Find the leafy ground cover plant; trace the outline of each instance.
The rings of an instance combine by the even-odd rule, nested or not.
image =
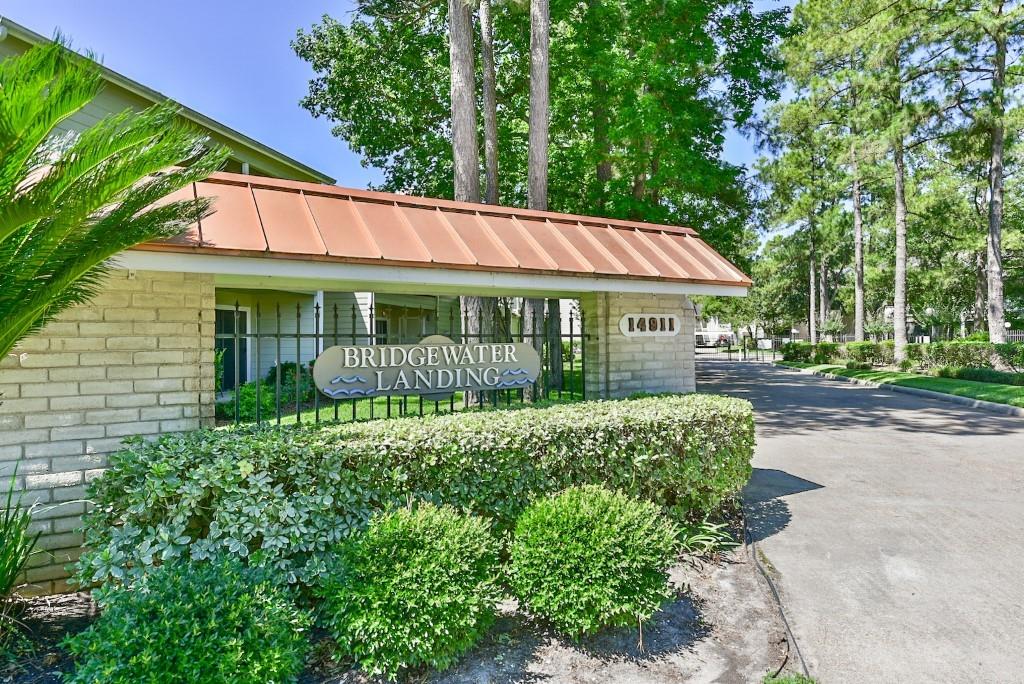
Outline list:
[[[737,547],[738,543],[731,532],[728,523],[723,522],[715,523],[706,519],[697,523],[685,523],[680,526],[679,544],[681,552],[697,556],[709,556]]]
[[[444,670],[475,643],[493,621],[500,592],[499,542],[491,535],[490,524],[479,517],[462,514],[452,508],[423,504],[375,517],[367,529],[338,546],[335,564],[317,592],[322,601],[320,619],[333,635],[341,652],[355,659],[366,672],[394,679],[404,670],[425,666]]]
[[[404,505],[410,498],[451,505],[491,519],[499,531],[510,530],[530,499],[575,485],[600,484],[657,504],[677,519],[701,519],[739,491],[749,478],[754,441],[753,409],[747,401],[707,395],[677,395],[337,425],[281,429],[244,427],[166,436],[154,443],[135,440],[110,458],[110,468],[90,485],[89,496],[96,506],[85,518],[86,549],[76,571],[83,582],[127,581],[163,561],[183,556],[198,560],[228,552],[254,566],[271,568],[288,581],[313,585],[325,570],[328,551],[348,536],[364,528],[374,513]]]
[[[103,612],[91,628],[64,641],[77,663],[76,670],[65,680],[72,684],[137,684],[141,682],[159,682],[163,684],[262,684],[294,681],[301,671],[308,645],[309,616],[292,603],[289,591],[266,580],[264,573],[244,567],[237,560],[221,559],[212,562],[194,563],[180,561],[159,567],[131,589],[115,589],[100,593]]]
[[[572,487],[557,495],[541,499],[529,507],[518,521],[510,551],[508,577],[514,593],[531,613],[550,621],[557,629],[574,639],[607,626],[639,624],[650,618],[671,595],[667,571],[679,555],[678,527],[661,514],[657,506],[597,486]]]

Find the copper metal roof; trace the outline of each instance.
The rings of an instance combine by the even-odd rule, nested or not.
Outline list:
[[[246,256],[475,270],[526,272],[539,274],[659,280],[741,287],[749,287],[752,281],[688,228],[555,213],[358,190],[293,181],[224,173],[220,173],[173,194],[168,200],[197,196],[216,197],[213,214],[174,239],[142,245],[139,249]]]

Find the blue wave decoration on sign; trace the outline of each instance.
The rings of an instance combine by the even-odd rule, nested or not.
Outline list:
[[[508,380],[499,382],[495,387],[498,388],[505,388],[529,385],[533,382],[528,378],[516,380]]]
[[[375,390],[373,388],[363,389],[353,389],[337,388],[339,389],[324,388],[323,392],[332,397],[345,397],[368,396],[374,394]]]
[[[367,379],[359,375],[354,375],[350,377],[338,376],[332,379],[329,384],[337,384],[342,383],[346,384],[361,383],[365,383]]]

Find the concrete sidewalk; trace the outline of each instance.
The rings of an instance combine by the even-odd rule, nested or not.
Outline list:
[[[819,378],[761,364],[702,361],[698,366],[698,390],[738,396],[753,401],[759,423],[754,475],[744,494],[748,520],[759,546],[779,572],[786,610],[812,673],[823,682],[1024,682],[1020,655],[1024,638],[1024,419]]]

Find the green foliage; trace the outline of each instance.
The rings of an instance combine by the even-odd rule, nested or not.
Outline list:
[[[85,518],[85,552],[76,569],[81,581],[129,581],[157,562],[182,556],[203,559],[223,551],[247,559],[250,565],[273,568],[284,579],[312,584],[325,569],[327,551],[366,524],[373,513],[402,505],[411,497],[465,509],[492,520],[500,530],[509,530],[530,499],[574,485],[601,484],[662,506],[676,518],[704,517],[737,493],[749,478],[754,440],[754,419],[749,402],[732,398],[692,394],[475,412],[316,427],[261,428],[243,427],[165,436],[153,443],[135,439],[111,457],[108,470],[90,484],[89,497],[97,505]]]
[[[1024,372],[1024,342],[1012,342],[1008,343],[994,344],[994,350],[1001,363],[1005,366],[1019,373]]]
[[[321,599],[320,620],[334,637],[340,652],[356,660],[367,673],[394,679],[404,670],[425,666],[445,670],[476,642],[494,620],[496,606],[501,597],[498,541],[491,534],[489,523],[475,516],[461,514],[453,508],[421,504],[375,517],[367,529],[339,545],[336,558],[316,592]]]
[[[259,416],[261,420],[273,419],[276,415],[277,402],[274,387],[260,381],[253,381],[239,385],[236,391],[232,390],[229,397],[223,401],[217,402],[215,410],[217,418],[221,420],[233,420],[235,416],[235,405],[238,404],[239,420],[245,422],[257,420],[257,406],[259,406]],[[288,397],[282,392],[281,401],[283,410],[288,411]],[[291,396],[292,404],[295,396]]]
[[[273,366],[262,379],[244,383],[238,387],[237,396],[233,390],[226,400],[216,403],[216,417],[223,420],[233,420],[235,416],[235,405],[237,400],[240,421],[249,422],[257,420],[257,404],[259,408],[259,418],[263,420],[274,419],[277,411],[277,367]],[[296,363],[284,361],[281,365],[280,392],[280,401],[283,413],[293,409],[296,401]],[[312,378],[312,362],[301,373],[299,403],[305,405],[312,402],[316,391]]]
[[[214,354],[215,392],[221,392],[223,388],[224,368],[224,356],[227,350],[224,347],[219,349],[215,349]]]
[[[73,137],[62,134],[63,124],[70,117],[89,106],[104,82],[99,65],[56,42],[38,46],[0,62],[0,318],[0,356],[6,355],[19,339],[37,330],[69,306],[90,299],[110,267],[108,258],[142,241],[177,235],[209,212],[209,199],[200,198],[164,203],[158,200],[218,169],[228,154],[180,120],[176,106],[161,103],[141,112],[127,111],[104,118]]]
[[[0,607],[12,593],[16,582],[35,546],[39,533],[31,534],[29,530],[32,518],[32,510],[21,505],[21,494],[15,492],[17,467],[9,480],[6,493],[2,500],[3,504],[0,508]]]
[[[815,345],[803,341],[786,343],[782,345],[783,360],[819,364],[829,363],[840,356],[841,345],[837,343],[821,342]]]
[[[16,468],[9,481],[6,494],[1,500],[0,511],[0,653],[7,644],[13,633],[14,623],[9,614],[9,600],[18,579],[32,553],[40,533],[33,534],[29,532],[31,521],[31,509],[21,506],[21,494],[15,494]]]
[[[119,589],[102,593],[102,614],[89,629],[64,641],[76,661],[76,671],[65,680],[73,684],[136,684],[140,682],[226,684],[293,682],[302,669],[308,644],[309,617],[291,602],[290,592],[271,583],[261,573],[243,567],[236,561],[223,559],[201,563],[175,562],[160,566],[131,589]]]
[[[914,367],[914,363],[910,358],[905,358],[898,363],[898,367],[901,371],[906,372],[910,370]]]
[[[605,626],[635,625],[649,619],[672,594],[667,573],[678,554],[678,528],[661,514],[657,506],[596,486],[573,487],[557,495],[542,499],[529,506],[517,523],[508,566],[509,582],[514,593],[532,614],[545,618],[562,632],[574,638],[593,633]]]
[[[691,523],[685,522],[680,525],[679,542],[681,552],[686,554],[704,556],[710,555],[736,547],[738,543],[733,536],[727,523],[714,523],[706,519],[698,523]]]
[[[979,341],[953,341],[949,342],[937,342],[927,345],[923,353],[925,362],[930,366],[979,367],[992,367],[996,352],[995,347],[991,343]]]
[[[297,386],[296,375],[297,363],[288,361],[280,363],[280,379],[282,390],[282,395],[290,397],[294,401]],[[301,389],[299,395],[302,402],[311,401],[316,391],[312,378],[313,360],[303,367],[298,385]],[[277,381],[278,365],[270,367],[264,378],[264,382],[273,390]]]
[[[998,371],[990,368],[954,367],[944,366],[936,369],[935,374],[940,377],[991,383],[1020,386],[1024,386],[1024,373],[1013,372],[1015,373]]]
[[[728,125],[746,126],[759,99],[776,97],[781,63],[775,50],[778,37],[786,32],[787,9],[756,10],[750,1],[701,0],[654,5],[638,0],[596,0],[585,3],[551,3],[550,45],[550,123],[549,204],[552,210],[691,225],[726,255],[745,263],[758,245],[745,223],[755,208],[742,169],[724,162],[721,148]],[[436,0],[413,6],[386,0],[367,0],[350,17],[327,18],[297,36],[292,47],[316,72],[302,106],[335,124],[334,131],[369,164],[383,170],[382,189],[451,198],[453,194],[446,3]],[[493,3],[497,73],[499,185],[503,204],[526,206],[526,125],[529,102],[529,14],[524,3]]]
[[[837,343],[825,342],[819,342],[814,348],[812,356],[812,361],[817,364],[823,364],[828,363],[837,358],[838,358],[841,345]]]
[[[838,335],[843,333],[846,328],[846,324],[840,311],[830,311],[827,315],[826,320],[820,325],[821,333],[828,335]]]
[[[852,370],[869,370],[873,367],[871,363],[851,360],[846,363],[846,368]]]
[[[817,684],[815,679],[799,674],[787,674],[778,676],[766,675],[762,680],[762,684]]]
[[[785,361],[810,362],[814,350],[813,346],[808,342],[798,341],[792,342],[784,343],[781,348],[783,359]]]

